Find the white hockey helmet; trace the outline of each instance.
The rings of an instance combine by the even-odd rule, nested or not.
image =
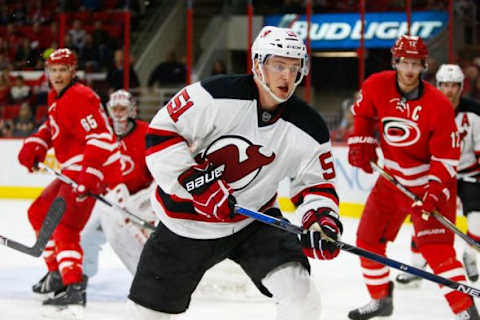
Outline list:
[[[119,105],[127,107],[127,112],[123,115],[117,120],[125,120],[128,118],[136,119],[136,104],[134,99],[130,92],[123,89],[120,89],[110,94],[109,99],[107,106],[110,115],[113,119],[112,107]]]
[[[447,82],[460,83],[461,88],[463,88],[464,76],[464,74],[459,65],[453,64],[442,64],[439,68],[436,74],[436,83],[437,87],[441,84],[439,83]]]
[[[257,60],[262,74],[261,83],[265,90],[279,103],[286,101],[293,93],[295,88],[300,84],[304,76],[308,74],[309,70],[309,61],[306,47],[303,41],[292,29],[286,28],[281,28],[270,26],[264,26],[260,32],[254,42],[251,49],[252,67],[252,71],[255,76],[260,79],[255,70],[255,60]],[[276,96],[265,83],[263,71],[263,65],[271,54],[272,55],[290,58],[296,58],[301,60],[301,66],[295,82],[295,86],[292,91],[286,99],[282,99]]]

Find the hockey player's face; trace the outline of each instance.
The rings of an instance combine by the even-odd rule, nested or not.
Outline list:
[[[420,74],[424,68],[420,59],[402,58],[401,57],[396,66],[398,76],[398,80],[401,85],[408,87],[412,86],[416,86],[420,78]]]
[[[55,64],[47,67],[48,76],[51,83],[54,89],[58,92],[62,90],[73,80],[74,72],[70,66],[61,64],[55,65]]]
[[[111,113],[111,116],[114,120],[119,121],[125,120],[128,118],[128,114],[129,110],[128,111],[128,106],[120,105],[115,105],[109,108],[109,112]]]
[[[442,82],[438,85],[438,89],[452,102],[452,104],[456,105],[458,100],[459,100],[461,92],[461,86],[459,83],[451,82]]]
[[[301,66],[301,62],[300,59],[281,57],[273,56],[268,59],[264,65],[264,71],[265,81],[267,85],[274,94],[283,99],[288,98],[290,91],[294,89],[295,85],[294,84]]]

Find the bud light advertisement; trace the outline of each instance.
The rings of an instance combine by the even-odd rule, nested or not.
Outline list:
[[[335,13],[331,14],[316,14],[312,15],[312,22],[310,32],[311,46],[313,50],[327,50],[338,49],[342,50],[355,49],[360,46],[361,26],[360,13],[344,13],[338,14]],[[398,36],[407,33],[407,18],[405,12],[384,12],[380,13],[365,13],[365,33],[364,35],[366,48],[390,48]],[[411,35],[419,36],[426,40],[436,36],[448,25],[448,12],[444,11],[414,11],[411,17]],[[305,40],[307,31],[307,24],[305,15],[289,14],[282,15],[271,15],[265,16],[264,23],[266,25],[291,28],[296,32]]]

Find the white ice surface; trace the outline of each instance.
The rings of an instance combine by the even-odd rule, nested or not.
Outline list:
[[[40,300],[31,294],[31,285],[40,279],[46,271],[43,260],[20,253],[4,246],[0,246],[0,320],[21,320],[44,319],[39,316],[42,308]],[[313,275],[322,295],[322,319],[347,319],[348,311],[368,302],[369,298],[361,277],[358,257],[343,251],[338,258],[332,261],[312,261]],[[101,255],[99,273],[89,281],[85,319],[98,320],[120,319],[124,309],[131,277],[110,248],[105,246]],[[226,300],[211,300],[203,298],[194,298],[186,314],[181,315],[178,319],[195,320],[236,319],[260,319],[264,320],[275,319],[275,307],[271,301],[262,299],[251,302]],[[394,290],[394,315],[392,319],[418,320],[422,319],[455,319],[435,284],[424,280],[420,289]],[[0,234],[29,245],[33,244],[34,236],[27,219],[26,210],[30,201],[8,200],[0,200]],[[395,243],[390,245],[388,254],[390,258],[409,263],[409,246],[411,226],[407,225],[403,227]],[[354,245],[357,220],[344,218],[344,232],[343,241]],[[463,252],[462,240],[456,239],[457,252]],[[397,270],[392,270],[391,277],[397,274]]]

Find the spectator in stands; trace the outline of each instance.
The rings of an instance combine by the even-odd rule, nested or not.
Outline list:
[[[2,119],[0,117],[0,138],[9,137],[10,137],[10,135],[9,128],[10,130],[9,122],[8,120]]]
[[[113,42],[111,38],[108,33],[103,29],[103,25],[101,20],[96,20],[94,30],[92,31],[92,35],[94,46],[98,48],[99,60],[99,65],[103,68],[108,69],[113,59]]]
[[[8,67],[10,64],[11,63],[8,57],[7,53],[1,52],[0,53],[0,69],[4,69]]]
[[[56,42],[58,44],[59,36],[58,24],[55,20],[50,23],[50,27],[46,30],[44,35],[42,39],[42,43],[41,46],[43,49],[47,49],[52,47],[52,43]]]
[[[464,68],[465,80],[463,91],[463,95],[468,97],[471,96],[474,85],[476,81],[479,76],[479,70],[477,66],[473,64],[469,64]]]
[[[45,73],[46,72],[42,72],[41,76],[33,82],[33,87],[34,96],[32,105],[34,109],[35,111],[39,105],[47,105],[47,101],[48,93],[50,88],[49,87],[48,79]],[[48,55],[45,59],[46,60],[48,59]]]
[[[107,74],[107,82],[110,87],[109,90],[110,93],[117,90],[124,88],[123,83],[123,70],[124,56],[122,50],[116,50],[114,54],[114,65],[110,69]],[[138,93],[138,88],[140,87],[140,83],[137,75],[134,69],[130,60],[130,64],[129,83],[130,91],[134,93]]]
[[[9,71],[8,69],[4,69],[0,74],[0,105],[7,104],[9,96],[11,83],[9,75]]]
[[[10,17],[11,21],[19,25],[23,25],[26,24],[27,20],[27,14],[26,5],[27,4],[22,1],[20,1],[13,5],[14,7],[13,11],[11,12]]]
[[[6,25],[10,23],[11,22],[9,10],[7,5],[3,3],[4,4],[0,5],[0,25]]]
[[[227,74],[227,72],[225,64],[223,60],[218,59],[218,60],[215,61],[213,65],[211,75]]]
[[[8,43],[9,49],[9,56],[12,62],[15,58],[15,56],[18,49],[22,44],[23,42],[23,34],[18,30],[14,24],[11,23],[7,25],[6,30],[6,34],[5,38]]]
[[[30,62],[29,64],[29,59],[32,55],[31,50],[31,42],[29,38],[23,38],[21,46],[19,46],[16,52],[14,61],[14,65],[15,69],[21,70],[31,66]]]
[[[435,76],[439,66],[438,67],[438,62],[432,57],[428,57],[427,60],[428,69],[427,70],[422,76],[423,80],[427,81],[433,85],[436,86],[436,80]]]
[[[86,65],[89,65],[93,70],[90,71],[96,71],[98,70],[100,58],[98,49],[94,44],[92,35],[88,34],[87,33],[85,46],[83,48],[79,57],[79,64],[81,69],[85,69]]]
[[[74,52],[77,56],[81,53],[80,52],[79,48],[74,45],[72,38],[68,32],[64,37],[64,47],[69,49]]]
[[[48,22],[52,19],[51,11],[44,8],[43,9],[42,0],[35,0],[31,10],[29,10],[28,17],[30,23],[33,24],[37,23],[42,24],[44,24]]]
[[[353,98],[346,99],[342,104],[342,119],[338,127],[332,130],[330,134],[332,141],[342,142],[346,142],[348,138],[353,132],[353,114],[351,108],[354,102],[358,99],[359,91],[356,91],[352,97]]]
[[[25,83],[24,78],[21,74],[16,77],[15,83],[11,86],[10,91],[10,103],[15,104],[23,103],[24,102],[31,97],[31,88]]]
[[[157,84],[160,86],[174,86],[181,85],[185,84],[186,78],[186,68],[185,64],[177,60],[175,52],[173,50],[168,53],[166,61],[160,63],[152,72],[149,77],[148,83],[148,87],[151,88]]]
[[[477,76],[473,84],[470,95],[471,98],[476,100],[479,101],[480,101],[480,77],[478,76]]]
[[[31,42],[32,43],[37,42],[40,48],[42,48],[41,45],[43,41],[44,34],[41,29],[40,23],[37,23],[33,24],[30,31],[27,35]]]
[[[6,120],[4,126],[4,132],[7,137],[28,137],[33,133],[36,128],[37,124],[34,117],[33,111],[29,104],[26,102],[21,105],[18,116],[11,120]]]
[[[83,7],[88,10],[92,11],[96,11],[101,9],[101,1],[97,0],[82,0],[81,3],[82,7]]]
[[[73,22],[72,29],[69,30],[68,34],[70,35],[72,42],[73,46],[75,46],[79,50],[78,52],[79,54],[85,45],[87,32],[83,29],[82,23],[79,19],[75,19]]]

